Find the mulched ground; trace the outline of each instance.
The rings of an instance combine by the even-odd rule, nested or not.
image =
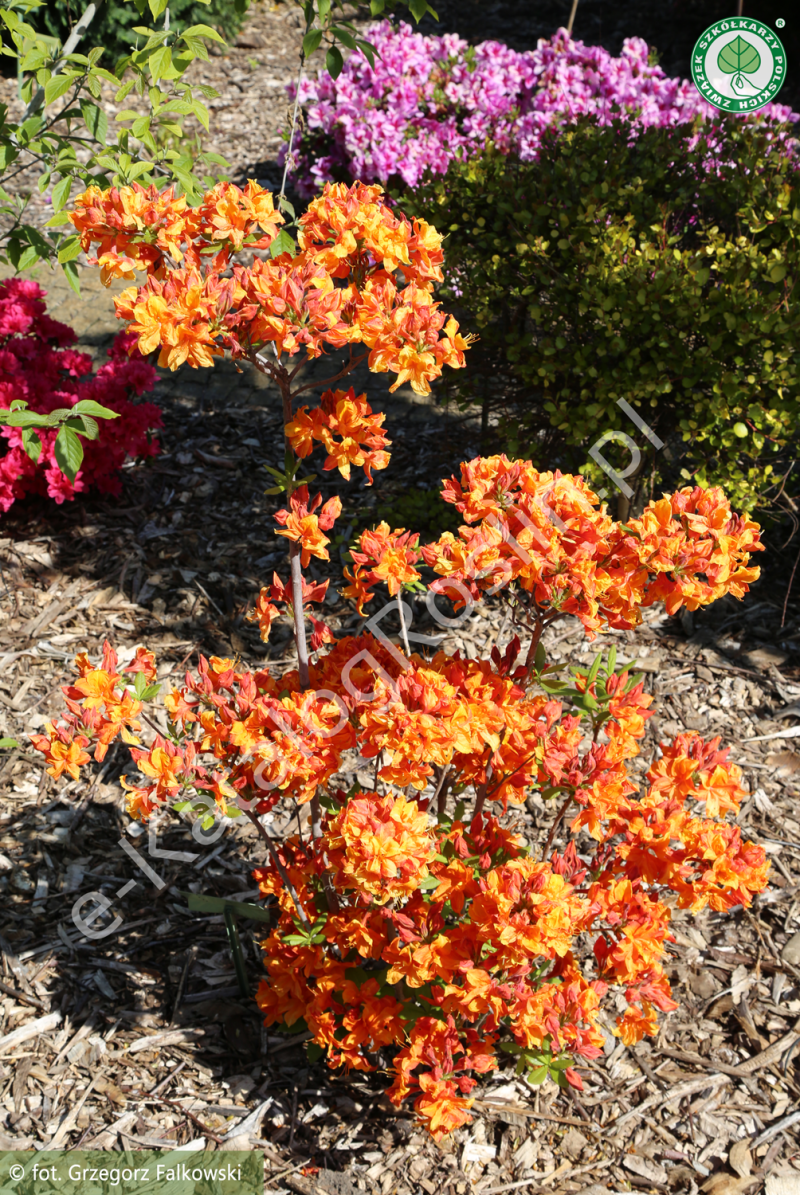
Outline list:
[[[250,902],[257,896],[250,874],[264,854],[252,828],[235,826],[204,847],[180,824],[162,821],[154,845],[126,817],[118,776],[130,768],[121,749],[83,782],[54,785],[26,747],[0,758],[0,950],[0,1148],[100,1146],[130,1149],[203,1140],[209,1147],[261,1149],[269,1191],[463,1195],[467,1192],[715,1191],[719,1195],[754,1195],[768,1175],[769,1195],[796,1191],[800,1172],[795,1044],[800,1040],[800,819],[796,798],[800,759],[800,582],[783,610],[794,542],[785,568],[759,585],[745,603],[720,602],[704,618],[671,620],[655,614],[637,634],[614,635],[621,657],[639,660],[657,700],[639,767],[648,766],[658,741],[686,728],[724,737],[751,790],[739,818],[745,834],[765,844],[773,862],[772,885],[750,913],[675,915],[669,974],[680,1004],[654,1041],[628,1050],[609,1034],[605,1058],[586,1070],[586,1093],[576,1102],[547,1086],[535,1091],[506,1071],[483,1084],[474,1123],[437,1147],[383,1097],[381,1077],[341,1076],[307,1060],[303,1042],[263,1029],[254,1004],[237,985],[222,916],[189,911],[190,891]],[[278,502],[262,494],[282,453],[276,398],[270,387],[225,365],[208,375],[185,373],[161,378],[155,397],[164,411],[163,452],[153,464],[128,467],[121,501],[89,499],[60,508],[34,501],[13,509],[0,527],[0,733],[21,738],[56,714],[75,651],[97,652],[106,636],[123,652],[144,641],[158,653],[162,681],[176,680],[204,651],[281,669],[288,658],[288,632],[265,648],[244,616],[258,588],[284,560],[270,517]],[[244,171],[269,180],[285,110],[281,89],[296,65],[298,30],[291,9],[258,4],[234,50],[204,66],[202,77],[224,92],[213,113],[211,142]],[[386,415],[394,445],[391,465],[371,493],[357,482],[345,488],[346,539],[379,508],[417,487],[426,492],[481,446],[475,422],[365,375],[355,380]],[[469,36],[538,37],[530,7],[447,2],[441,16]],[[447,644],[473,656],[510,637],[498,610],[488,605]],[[106,937],[92,940],[78,930],[71,911],[81,898],[99,890],[111,903],[100,927],[122,920]],[[550,659],[585,663],[593,653],[577,624],[563,623],[548,634]],[[545,842],[553,813],[535,801],[509,817],[532,844]],[[258,922],[238,921],[251,991],[260,979]],[[347,602],[334,600],[326,619],[338,632],[352,632],[362,623]],[[85,347],[101,354],[106,336],[73,304]],[[575,34],[602,41],[581,24],[600,11],[595,0],[581,0]],[[694,5],[691,20],[705,22],[705,5]],[[343,491],[325,474],[323,492]],[[188,862],[156,851],[196,854]]]
[[[262,1030],[254,1004],[238,989],[221,916],[189,912],[188,891],[244,900],[256,898],[249,872],[264,856],[251,828],[236,826],[207,847],[198,847],[185,827],[166,822],[158,827],[157,849],[199,854],[192,862],[157,855],[126,815],[118,775],[126,769],[123,749],[84,782],[55,785],[26,748],[7,756],[1,774],[2,979],[0,1145],[147,1147],[157,1142],[249,1143],[264,1151],[271,1191],[490,1192],[514,1182],[534,1191],[697,1189],[715,1175],[737,1192],[757,1187],[766,1172],[800,1172],[795,1102],[799,1091],[792,1047],[800,1035],[800,835],[795,795],[800,756],[792,748],[800,702],[800,605],[790,600],[782,631],[782,595],[772,583],[741,604],[725,600],[702,619],[679,622],[656,614],[637,634],[614,635],[622,657],[639,659],[657,700],[640,765],[646,768],[658,740],[688,728],[723,736],[743,768],[751,793],[739,817],[745,833],[765,843],[774,863],[772,887],[750,913],[677,915],[669,972],[682,1007],[665,1021],[658,1040],[629,1051],[609,1034],[606,1058],[588,1069],[586,1094],[577,1103],[547,1087],[535,1092],[506,1072],[484,1084],[475,1123],[437,1148],[381,1096],[381,1079],[339,1076],[307,1061],[302,1043]],[[144,641],[157,651],[165,683],[204,653],[240,654],[247,663],[284,667],[288,636],[265,648],[243,616],[256,591],[284,555],[269,531],[276,500],[264,497],[265,465],[278,462],[279,416],[271,393],[223,366],[214,377],[163,378],[156,396],[165,413],[164,452],[153,464],[127,468],[123,500],[89,499],[57,509],[35,501],[11,510],[0,541],[0,729],[21,738],[57,712],[70,661],[79,648],[96,653],[106,636],[122,651]],[[370,396],[386,410],[395,452],[375,495],[354,483],[344,508],[364,520],[397,489],[432,485],[478,447],[476,427],[451,411],[387,395],[372,377]],[[90,940],[78,931],[70,911],[82,894],[104,892],[121,924],[105,938]],[[482,608],[448,645],[478,655],[509,639],[498,609]],[[549,658],[583,663],[593,654],[578,624],[564,623],[550,631]],[[544,843],[553,813],[535,800],[509,816],[532,843]],[[259,980],[258,923],[239,922],[252,990]],[[341,633],[361,623],[347,602],[335,600],[327,619]],[[156,879],[144,876],[122,839],[155,869]],[[308,1165],[322,1168],[313,1180],[300,1173]]]

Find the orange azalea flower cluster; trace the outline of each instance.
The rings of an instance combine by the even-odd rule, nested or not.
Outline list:
[[[127,321],[143,354],[159,350],[159,364],[174,369],[185,362],[195,367],[208,366],[225,351],[255,361],[270,346],[291,356],[304,349],[308,358],[320,357],[327,349],[364,344],[372,371],[396,373],[393,389],[405,382],[424,395],[445,364],[461,367],[469,341],[432,298],[433,284],[442,279],[441,237],[429,224],[394,214],[383,201],[380,186],[330,184],[299,220],[297,255],[286,250],[247,266],[234,264],[231,276],[223,276],[235,252],[270,249],[284,219],[274,208],[271,194],[251,180],[243,190],[230,183],[219,183],[192,209],[184,197],[135,184],[102,192],[94,186],[79,197],[71,217],[87,253],[95,246],[104,284],[119,276],[133,281],[136,270],[149,275],[143,286],[130,288],[114,299],[118,316]],[[372,467],[382,467],[382,434],[361,421],[357,400],[338,392],[333,405],[350,402],[350,410],[335,411],[336,420],[353,424],[340,454],[330,453],[340,470],[360,455],[359,434],[365,431]]]
[[[424,393],[445,364],[462,366],[467,343],[431,296],[442,266],[441,236],[431,227],[390,210],[376,186],[328,186],[297,223],[297,255],[287,251],[271,196],[252,182],[244,190],[221,182],[193,209],[180,196],[138,186],[82,195],[72,216],[87,252],[95,245],[103,279],[148,275],[116,300],[144,352],[159,350],[162,365],[208,365],[226,350],[272,376],[280,391],[287,449],[285,474],[272,470],[286,503],[276,516],[277,534],[289,543],[290,576],[263,587],[251,615],[264,640],[284,610],[294,624],[297,669],[245,671],[235,660],[201,657],[198,672],[163,698],[170,729],[143,743],[142,705],[155,697],[156,661],[143,647],[125,668],[107,644],[96,667],[81,654],[63,718],[31,738],[57,778],[103,757],[117,736],[129,744],[139,777],[126,785],[130,814],[142,820],[164,807],[247,816],[259,829],[269,860],[254,873],[274,912],[258,1001],[268,1024],[306,1025],[332,1066],[390,1070],[392,1101],[408,1100],[437,1139],[467,1121],[476,1081],[509,1054],[531,1081],[581,1086],[579,1067],[602,1049],[609,1004],[627,1005],[611,1029],[630,1044],[657,1030],[656,1014],[674,1007],[663,965],[672,905],[693,910],[747,906],[768,880],[764,851],[743,840],[734,819],[743,794],[740,772],[719,745],[689,733],[662,745],[640,788],[626,769],[644,738],[651,702],[640,680],[609,658],[567,680],[546,665],[542,633],[556,619],[576,615],[589,635],[636,626],[647,605],[696,609],[727,593],[742,597],[758,574],[749,557],[760,548],[758,526],[733,512],[719,489],[687,488],[653,503],[626,525],[614,521],[582,478],[539,472],[528,462],[495,456],[468,461],[442,491],[464,517],[459,532],[422,545],[417,534],[383,523],[360,534],[343,592],[362,611],[382,585],[398,604],[405,655],[382,633],[339,638],[309,610],[326,599],[328,581],[308,583],[302,568],[329,559],[330,532],[343,508],[297,479],[300,461],[322,445],[326,471],[363,468],[367,482],[389,462],[383,421],[354,390],[328,389],[316,407],[294,405],[303,390],[281,357],[350,347],[350,362],[319,387],[332,386],[361,360]],[[457,612],[495,594],[530,638],[477,660],[444,650],[412,654],[402,593],[427,589],[427,606],[447,627],[457,622],[435,605],[449,600]],[[284,801],[309,806],[311,831],[275,843],[260,818]],[[530,795],[544,811],[533,848],[503,820]],[[370,787],[351,781],[359,760],[374,771]],[[560,855],[553,847],[560,826],[572,836]],[[235,252],[275,254],[232,264]]]
[[[343,589],[344,595],[353,599],[356,603],[359,613],[363,614],[363,606],[374,598],[373,587],[382,582],[386,583],[390,596],[395,597],[405,585],[413,585],[421,580],[421,575],[414,566],[421,559],[422,553],[418,546],[419,535],[401,530],[391,532],[387,523],[381,522],[377,528],[364,530],[359,537],[359,550],[353,549],[351,553],[354,570],[345,569],[344,576],[351,583]]]
[[[623,525],[610,518],[582,478],[537,472],[528,462],[512,462],[502,454],[463,465],[461,478],[446,483],[442,496],[456,507],[466,520],[457,536],[448,532],[424,550],[425,561],[442,577],[438,590],[451,596],[458,606],[514,581],[544,613],[577,615],[592,638],[602,628],[629,629],[641,622],[641,610],[662,600],[670,615],[683,606],[692,611],[728,593],[740,598],[759,573],[748,564],[749,553],[759,549],[758,526],[745,516],[735,516],[720,489],[689,488],[649,504],[642,517]]]
[[[295,411],[292,421],[285,428],[287,438],[297,458],[306,458],[312,453],[315,440],[323,443],[328,454],[323,467],[327,471],[337,467],[346,480],[350,480],[352,464],[364,468],[367,484],[373,484],[372,469],[386,469],[390,458],[385,449],[389,442],[382,427],[385,415],[373,413],[363,394],[357,398],[352,387],[346,392],[340,390],[328,391],[322,395],[319,406],[310,410],[304,406]]]
[[[748,555],[759,548],[757,526],[732,513],[720,492],[687,489],[649,505],[639,520],[615,524],[581,478],[539,473],[528,463],[494,457],[470,462],[443,489],[467,520],[459,533],[419,549],[417,536],[383,525],[361,536],[351,576],[353,596],[368,601],[378,583],[394,594],[421,583],[420,554],[438,574],[428,588],[467,604],[495,588],[533,625],[532,644],[524,654],[519,639],[487,659],[466,660],[458,653],[400,656],[386,637],[343,637],[310,660],[307,686],[298,672],[244,671],[232,660],[213,658],[164,699],[171,732],[141,746],[140,707],[124,676],[142,669],[151,681],[155,662],[143,649],[124,671],[108,647],[99,668],[78,657],[79,681],[65,690],[69,713],[33,740],[57,776],[103,754],[117,733],[129,741],[142,781],[126,787],[132,816],[200,797],[223,813],[241,809],[256,817],[288,799],[325,808],[315,833],[272,844],[269,862],[254,872],[263,895],[274,903],[275,921],[263,948],[267,975],[256,998],[269,1024],[306,1025],[333,1066],[392,1071],[391,1100],[410,1100],[435,1138],[466,1122],[476,1081],[509,1053],[536,1083],[548,1077],[580,1088],[579,1066],[602,1050],[610,994],[628,1002],[613,1028],[629,1044],[657,1031],[657,1013],[674,1008],[663,960],[670,933],[670,902],[695,911],[746,906],[768,881],[763,848],[744,841],[733,819],[743,796],[740,772],[719,745],[690,732],[663,746],[639,789],[625,765],[639,750],[652,704],[641,682],[610,662],[561,681],[533,649],[542,626],[567,613],[577,614],[591,637],[606,626],[634,626],[642,607],[660,599],[669,609],[704,604],[724,592],[743,594],[756,574]],[[323,553],[339,500],[321,504],[300,487],[276,520],[306,558]],[[549,834],[544,848],[532,849],[501,821],[507,810],[534,793],[543,797]],[[267,633],[280,602],[291,609],[295,590],[276,575],[254,613]],[[372,789],[341,787],[356,754],[375,767]],[[560,855],[551,848],[562,815],[573,837]],[[301,582],[303,603],[324,600],[326,585]],[[331,398],[312,426],[324,429],[341,400]]]

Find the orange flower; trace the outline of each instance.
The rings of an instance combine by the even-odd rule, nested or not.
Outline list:
[[[324,392],[319,407],[309,412],[306,407],[301,407],[285,430],[294,451],[302,458],[307,457],[313,449],[313,440],[324,443],[328,455],[323,467],[327,470],[338,468],[342,475],[349,480],[351,463],[364,468],[368,484],[372,484],[372,469],[384,469],[389,463],[389,454],[383,450],[390,443],[381,425],[386,417],[382,414],[374,415],[363,394],[357,398],[352,387],[347,391],[337,390]]]
[[[412,584],[420,580],[420,574],[413,566],[420,558],[422,554],[418,547],[419,536],[400,529],[391,532],[387,523],[382,522],[376,529],[363,531],[359,540],[361,551],[352,550],[351,555],[355,566],[352,571],[346,568],[343,575],[351,584],[342,590],[344,596],[353,598],[357,603],[359,612],[363,614],[363,605],[375,596],[369,590],[381,581],[386,582],[390,596],[395,596],[404,585]]]
[[[318,516],[313,513],[322,501],[321,494],[317,494],[309,507],[309,489],[305,485],[298,488],[290,497],[290,510],[282,509],[275,514],[276,521],[285,529],[276,533],[300,544],[302,553],[301,559],[303,567],[307,567],[312,555],[324,561],[330,559],[325,546],[331,541],[322,533],[330,529],[342,510],[341,502],[338,497],[330,498],[322,507]]]
[[[408,802],[402,797],[380,797],[376,793],[361,793],[348,802],[343,811],[332,818],[328,825],[327,848],[335,883],[342,887],[356,887],[372,895],[381,903],[412,892],[428,874],[428,865],[435,853],[435,846],[428,828],[428,817],[415,802]]]
[[[50,765],[47,769],[48,774],[58,780],[65,772],[76,782],[80,776],[80,767],[92,758],[84,749],[88,744],[88,740],[82,736],[71,740],[58,731],[52,722],[45,725],[46,735],[29,735],[33,746],[45,755],[46,762]]]

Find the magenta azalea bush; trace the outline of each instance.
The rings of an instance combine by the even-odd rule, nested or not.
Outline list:
[[[306,129],[295,145],[295,182],[304,196],[316,192],[326,181],[359,179],[384,183],[398,178],[408,187],[416,187],[427,170],[444,174],[453,158],[472,156],[489,142],[527,162],[536,158],[544,128],[556,122],[570,122],[587,113],[605,125],[624,113],[640,126],[669,126],[720,115],[701,98],[691,81],[668,77],[658,65],[650,64],[648,43],[639,38],[626,39],[618,59],[604,49],[573,40],[563,29],[530,52],[519,52],[493,40],[471,47],[455,34],[426,37],[402,23],[396,27],[384,20],[365,34],[379,52],[373,68],[360,51],[351,54],[337,80],[325,72],[301,83],[300,98],[305,111]],[[785,121],[794,118],[788,105],[771,104],[747,120]]]
[[[42,452],[35,464],[23,449],[21,429],[0,426],[0,445],[5,441],[6,453],[0,459],[0,510],[6,513],[15,502],[30,493],[46,494],[60,504],[91,488],[117,496],[121,490],[120,468],[128,457],[152,456],[158,453],[158,444],[151,433],[162,425],[161,413],[153,403],[131,401],[153,387],[157,376],[152,366],[138,354],[128,357],[131,334],[120,333],[109,351],[109,360],[93,376],[91,357],[70,347],[77,339],[73,329],[47,316],[44,300],[45,292],[33,281],[15,278],[0,284],[0,409],[8,410],[15,399],[24,400],[32,411],[45,414],[89,398],[116,412],[120,418],[101,421],[98,440],[85,440],[83,463],[72,484],[60,470],[53,456],[56,431],[41,430]]]

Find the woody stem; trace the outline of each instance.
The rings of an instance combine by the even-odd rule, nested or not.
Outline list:
[[[544,627],[544,620],[537,616],[533,628],[532,640],[525,660],[525,669],[529,675],[534,663],[536,654]]]
[[[546,861],[554,841],[557,830],[573,798],[571,794],[562,805],[550,830],[549,834],[542,853],[542,860]]]
[[[396,594],[396,599],[398,607],[401,631],[402,638],[407,658],[411,655],[406,625],[405,623],[404,610],[402,598],[402,589]]]
[[[491,764],[487,768],[487,773],[486,782],[478,786],[476,790],[477,796],[475,807],[473,813],[473,819],[482,813],[487,796],[489,783],[491,779]]]
[[[304,617],[303,612],[303,591],[301,549],[300,544],[292,541],[290,551],[290,560],[295,641],[297,650],[300,687],[304,690],[309,687],[309,660]]]
[[[309,687],[309,657],[303,609],[302,549],[300,542],[292,541],[290,545],[290,562],[294,634],[297,652],[300,686],[303,691]],[[291,423],[293,413],[292,409],[293,397],[285,368],[281,366],[280,371],[276,379],[281,392],[284,428]],[[287,460],[294,461],[294,453],[289,440],[285,433],[285,441]],[[291,485],[287,490],[287,499],[290,499],[295,486]]]
[[[449,788],[448,777],[451,765],[447,764],[441,770],[433,800],[435,800],[437,805],[437,814],[439,818],[443,817],[446,811],[446,805],[448,792]]]
[[[304,925],[308,925],[308,919],[300,903],[299,898],[277,853],[273,840],[255,813],[251,810],[245,810],[247,816],[255,826],[258,832],[265,842],[271,858],[281,879],[295,906],[300,920]]]

